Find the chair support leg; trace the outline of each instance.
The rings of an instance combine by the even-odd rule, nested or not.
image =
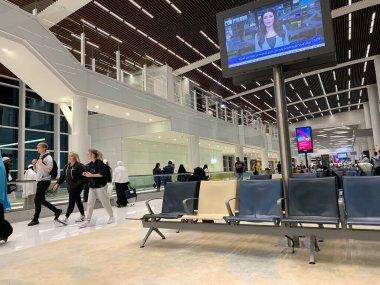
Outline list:
[[[165,239],[165,236],[162,234],[163,233],[156,228],[153,228],[154,231],[162,237],[162,239]]]
[[[309,264],[315,264],[315,248],[316,240],[316,236],[310,236],[310,251]]]
[[[295,249],[295,244],[294,239],[289,236],[286,235],[287,240],[288,238],[288,243],[290,241],[291,242],[292,252],[293,254],[295,252],[294,247]]]
[[[176,233],[180,233],[180,229],[177,229]]]
[[[147,240],[152,232],[154,228],[150,227],[152,228],[149,228],[149,229],[141,244],[140,243],[140,248],[143,248],[144,247]]]

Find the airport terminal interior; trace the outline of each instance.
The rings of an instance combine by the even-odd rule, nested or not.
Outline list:
[[[119,0],[0,0],[0,213],[0,284],[278,284],[377,284],[380,268],[380,84],[380,0]],[[8,221],[14,230],[7,233]]]

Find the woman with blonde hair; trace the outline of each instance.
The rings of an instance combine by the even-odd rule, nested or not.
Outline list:
[[[101,159],[101,152],[95,149],[88,149],[88,158],[89,162],[87,171],[83,172],[83,176],[87,178],[87,181],[89,189],[89,195],[87,205],[87,216],[84,223],[79,226],[82,228],[86,227],[90,224],[96,200],[97,199],[99,200],[109,215],[108,225],[115,222],[115,220],[111,204],[107,192],[107,167]]]
[[[69,201],[66,213],[63,219],[58,219],[58,221],[66,225],[68,222],[69,217],[73,211],[76,203],[78,208],[81,215],[75,222],[81,222],[85,220],[84,206],[81,200],[81,193],[83,189],[83,186],[86,181],[83,174],[86,170],[84,165],[80,163],[79,155],[75,152],[69,152],[68,158],[68,162],[61,173],[60,177],[56,183],[53,187],[53,190],[57,190],[60,185],[65,181],[69,195]]]

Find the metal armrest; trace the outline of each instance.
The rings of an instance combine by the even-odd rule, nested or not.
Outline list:
[[[279,209],[281,214],[281,218],[285,218],[284,211],[282,204],[283,200],[284,201],[286,200],[283,198],[279,198],[277,201],[277,206]]]
[[[190,198],[183,200],[182,204],[183,202],[184,211],[186,214],[193,215],[194,213],[195,212],[190,212],[190,211],[187,205],[187,202],[191,200],[199,200],[199,198]]]
[[[338,194],[339,198],[343,197],[343,193],[344,193],[342,188],[340,189],[338,189]]]
[[[341,197],[338,199],[339,211],[340,216],[340,220],[342,227],[342,229],[345,230],[347,229],[346,220],[345,209],[345,205],[343,197]]]
[[[161,199],[161,200],[164,198],[153,198],[148,200],[145,202],[145,203],[149,212],[149,214],[155,214],[152,209],[149,203],[151,202],[149,201]]]
[[[233,212],[232,211],[230,204],[230,201],[239,199],[235,197],[236,198],[232,198],[226,201],[227,211],[228,209],[229,216],[235,216]]]

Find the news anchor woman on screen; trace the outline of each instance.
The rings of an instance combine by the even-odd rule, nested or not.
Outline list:
[[[261,51],[279,47],[289,44],[288,35],[286,27],[279,22],[277,16],[274,9],[268,9],[263,11],[262,15],[259,21],[259,28],[255,38],[256,44],[256,51]]]

